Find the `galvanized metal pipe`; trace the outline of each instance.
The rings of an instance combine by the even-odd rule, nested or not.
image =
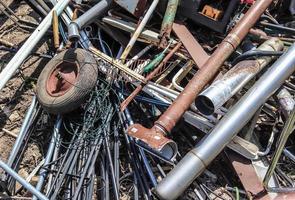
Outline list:
[[[206,115],[211,115],[217,110],[235,94],[242,88],[259,72],[266,66],[270,63],[273,57],[269,56],[267,57],[261,57],[255,60],[251,60],[241,61],[230,70],[221,78],[217,80],[213,83],[205,90],[198,96],[195,102],[197,107],[200,112]],[[283,42],[276,38],[271,38],[273,39],[268,40],[261,45],[257,50],[266,51],[281,51],[284,47]]]
[[[159,1],[160,0],[153,0],[152,4],[151,5],[143,18],[139,25],[136,29],[131,38],[120,58],[121,60],[125,60],[130,52],[135,43],[137,39],[140,35],[148,21],[152,15]]]
[[[203,67],[199,70],[181,93],[169,108],[161,116],[155,123],[155,125],[150,129],[145,129],[142,125],[138,124],[129,127],[128,134],[141,140],[148,144],[152,148],[160,150],[163,148],[168,140],[165,135],[170,132],[181,118],[185,112],[190,106],[192,104],[196,97],[202,90],[215,76],[219,69],[240,43],[245,37],[250,29],[256,22],[272,2],[272,0],[257,0],[252,6],[218,47],[210,58],[206,62]]]
[[[12,167],[13,164],[17,155],[17,153],[19,150],[23,142],[29,127],[30,121],[31,123],[32,116],[34,112],[36,105],[37,101],[35,95],[32,100],[31,104],[27,111],[23,122],[19,133],[14,145],[10,153],[10,155],[7,164],[10,167]]]
[[[94,6],[78,18],[71,22],[68,27],[68,35],[70,40],[79,40],[80,38],[80,36],[79,31],[86,25],[90,23],[94,20],[100,15],[110,6],[113,1],[111,0],[102,0],[99,2]]]
[[[52,137],[49,145],[47,154],[45,158],[45,161],[43,166],[47,166],[51,161],[56,144],[59,139],[60,135],[59,136],[59,131],[61,126],[62,120],[61,116],[58,116],[58,117],[54,126],[53,131]],[[41,191],[46,177],[47,175],[47,170],[45,169],[41,169],[39,175],[39,179],[36,188],[36,190]],[[36,200],[37,198],[37,196],[33,196],[33,200]]]
[[[2,71],[0,74],[0,90],[2,90],[5,85],[10,78],[12,77],[15,72],[20,66],[40,40],[41,40],[51,25],[52,21],[53,11],[54,9],[57,13],[57,15],[60,15],[64,9],[68,4],[71,0],[60,0],[53,8],[50,13],[46,16],[40,24],[26,41]]]
[[[259,108],[284,82],[295,70],[295,45],[293,45],[283,56],[276,61],[273,65],[253,86],[240,100],[221,120],[215,127],[210,134],[205,136],[177,165],[158,185],[155,190],[160,199],[170,200],[175,199],[184,192],[184,191],[204,170],[215,158],[252,117]]]
[[[24,179],[16,172],[13,170],[5,163],[1,160],[0,161],[0,167],[17,181],[25,188],[29,191],[34,195],[38,197],[38,199],[43,200],[48,200],[48,198],[35,188],[29,183]]]

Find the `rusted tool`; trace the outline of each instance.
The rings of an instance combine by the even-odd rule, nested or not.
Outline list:
[[[144,82],[142,84],[138,85],[136,89],[129,95],[127,99],[124,100],[121,104],[121,111],[125,110],[128,105],[134,98],[142,89],[148,82],[149,81],[157,74],[175,53],[182,45],[182,43],[178,43],[166,56],[160,64],[146,77]]]
[[[196,97],[202,90],[214,77],[218,71],[225,61],[232,53],[238,46],[247,34],[251,28],[256,22],[272,2],[271,0],[259,0],[250,8],[244,16],[222,42],[212,55],[206,62],[203,66],[195,75],[185,88],[173,103],[161,116],[155,123],[151,129],[144,129],[140,124],[136,124],[129,127],[128,133],[132,136],[146,142],[149,146],[157,150],[161,150],[161,146],[154,144],[155,137],[161,136],[161,139],[156,139],[159,140],[164,139],[166,134],[170,132],[189,107],[194,101]],[[140,131],[145,130],[142,132]]]
[[[58,17],[56,12],[55,9],[52,13],[53,16],[52,21],[53,34],[54,46],[57,50],[58,49],[60,44],[59,43],[59,37],[58,22]]]

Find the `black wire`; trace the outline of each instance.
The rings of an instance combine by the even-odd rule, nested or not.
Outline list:
[[[250,50],[252,51],[248,51],[243,54],[242,54],[235,59],[232,63],[232,66],[236,65],[237,63],[241,61],[255,58],[265,56],[274,56],[278,57],[282,55],[285,52],[283,51],[268,51],[254,50]]]

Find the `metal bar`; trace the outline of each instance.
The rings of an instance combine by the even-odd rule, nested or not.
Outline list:
[[[25,188],[40,199],[43,200],[48,200],[48,198],[35,188],[29,183],[13,170],[6,164],[1,160],[0,161],[0,167],[17,181]]]
[[[293,45],[286,53],[275,62],[272,66],[234,106],[221,120],[215,127],[210,134],[205,136],[177,165],[158,185],[155,191],[161,199],[176,199],[204,170],[215,158],[232,139],[244,126],[251,118],[259,108],[284,82],[295,70],[295,59],[294,55],[295,51],[295,45]]]
[[[52,22],[53,34],[54,46],[57,50],[58,49],[60,45],[59,42],[59,36],[58,21],[58,17],[56,11],[53,11],[52,14],[53,14],[53,18]]]
[[[58,141],[60,136],[59,131],[61,126],[62,120],[61,116],[58,116],[58,117],[54,126],[52,137],[49,145],[47,154],[45,158],[45,161],[43,166],[47,166],[50,162],[54,151],[55,145],[56,147],[56,142]],[[47,170],[45,169],[41,169],[39,175],[39,179],[36,188],[39,191],[41,191],[43,186],[43,184],[47,175]],[[33,196],[33,200],[37,200],[37,197],[35,196]]]
[[[140,35],[144,28],[151,16],[157,5],[159,1],[160,0],[153,0],[152,4],[151,5],[146,13],[144,17],[137,28],[136,29],[131,38],[125,49],[120,58],[121,60],[125,60],[130,52],[135,43],[137,39]]]
[[[183,44],[186,49],[194,61],[198,68],[201,68],[209,58],[210,57],[198,42],[185,25],[180,24],[176,23],[173,23],[173,30],[174,32]]]
[[[40,24],[26,41],[10,61],[2,71],[0,74],[0,89],[1,91],[7,82],[13,75],[27,57],[31,52],[44,35],[51,25],[52,21],[52,13],[55,9],[57,13],[57,15],[60,15],[65,7],[67,6],[70,1],[71,0],[60,0],[53,8],[50,13],[46,16]]]
[[[164,136],[170,132],[193,102],[196,97],[209,82],[214,78],[218,71],[225,61],[228,58],[241,42],[247,34],[250,28],[255,25],[256,21],[260,18],[261,14],[265,11],[272,2],[272,0],[258,0],[247,12],[234,28],[227,36],[204,65],[205,66],[198,71],[173,103],[159,118],[151,129],[148,129],[139,124],[135,124],[128,129],[128,134],[137,138],[143,141],[156,150],[161,151],[169,146],[168,144],[172,142]],[[174,155],[172,158],[177,154],[177,148],[172,149]]]
[[[12,167],[12,166],[22,143],[27,132],[29,125],[30,120],[31,122],[32,115],[35,108],[37,102],[36,97],[35,95],[32,100],[32,102],[29,108],[28,109],[21,127],[20,131],[13,147],[10,153],[10,155],[8,159],[7,165],[10,167]]]

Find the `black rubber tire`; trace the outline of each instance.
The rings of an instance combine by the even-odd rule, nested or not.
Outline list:
[[[62,114],[67,113],[74,110],[80,106],[85,100],[88,94],[89,94],[96,84],[98,76],[98,69],[95,58],[88,52],[82,49],[70,49],[62,52],[57,55],[52,59],[48,62],[42,71],[38,79],[36,92],[39,102],[44,109],[50,113],[55,114]],[[46,91],[47,81],[49,77],[55,69],[62,61],[78,62],[79,67],[79,71],[73,87],[72,87],[62,95],[57,97],[52,96]]]

